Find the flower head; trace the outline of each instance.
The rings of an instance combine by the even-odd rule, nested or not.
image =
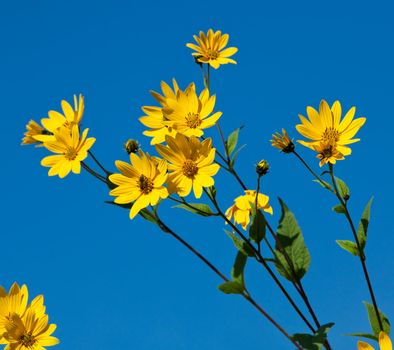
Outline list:
[[[170,126],[177,132],[189,137],[192,136],[201,137],[204,133],[203,129],[209,128],[215,125],[215,124],[222,114],[221,112],[212,113],[215,105],[216,97],[215,95],[210,96],[209,89],[204,89],[198,97],[194,84],[184,91],[179,90],[175,98],[167,98],[167,108],[164,108],[164,112],[167,119],[166,125]]]
[[[245,195],[240,196],[235,199],[233,205],[229,208],[227,210],[225,214],[230,221],[234,216],[234,224],[240,224],[245,231],[250,223],[250,218],[252,214],[256,201],[256,190],[245,190]],[[272,208],[269,203],[269,197],[261,193],[259,193],[257,197],[257,209],[261,209],[266,212],[272,214],[273,212]]]
[[[283,152],[286,153],[290,153],[294,150],[295,146],[291,139],[289,137],[285,129],[282,129],[282,133],[281,135],[278,131],[277,133],[272,135],[273,139],[271,141],[271,145],[279,149]]]
[[[22,140],[22,145],[25,145],[36,144],[40,142],[35,138],[40,135],[44,135],[48,134],[48,130],[47,132],[43,127],[33,120],[30,120],[28,124],[26,126],[26,131]]]
[[[207,139],[202,142],[195,137],[187,137],[181,134],[177,134],[175,138],[170,136],[165,137],[168,146],[156,145],[157,152],[161,155],[170,163],[168,167],[170,172],[168,180],[169,188],[170,192],[177,192],[179,196],[184,197],[190,194],[192,188],[196,198],[200,198],[204,187],[209,187],[214,185],[214,181],[213,177],[219,170],[220,166],[217,164],[212,164],[214,161],[216,148],[212,148],[212,143],[211,139]]]
[[[55,139],[54,141],[48,141],[43,143],[44,147],[56,154],[42,158],[41,165],[51,168],[48,173],[49,176],[58,175],[61,179],[68,175],[70,171],[76,174],[80,174],[81,163],[88,155],[88,151],[95,142],[95,138],[87,138],[88,129],[84,130],[81,136],[80,136],[78,124],[74,124],[70,130],[68,127],[62,127],[56,131],[54,135]]]
[[[311,139],[311,141],[298,140],[299,143],[314,150],[321,152],[323,148],[328,149],[331,147],[331,155],[322,157],[330,163],[334,163],[335,161],[351,154],[351,148],[346,145],[360,141],[360,139],[352,139],[365,122],[367,118],[360,118],[354,119],[355,111],[355,107],[352,107],[346,114],[342,121],[341,118],[342,110],[339,101],[335,101],[331,108],[325,100],[321,100],[319,112],[311,107],[307,107],[307,112],[309,120],[300,114],[299,116],[302,123],[296,126],[297,131],[306,138]]]
[[[35,139],[42,142],[55,141],[55,137],[50,134],[54,134],[58,129],[62,127],[66,127],[71,130],[74,124],[79,125],[82,119],[84,111],[84,97],[80,94],[78,100],[75,94],[74,97],[74,108],[65,100],[61,100],[61,106],[63,114],[59,112],[52,110],[48,112],[48,118],[40,119],[43,126],[49,133],[43,135],[39,135],[35,136]]]
[[[7,327],[7,332],[3,335],[8,344],[5,350],[45,350],[44,346],[52,346],[58,344],[59,340],[51,335],[56,329],[56,325],[52,324],[48,325],[48,316],[42,312],[42,308],[40,309],[29,307],[23,316],[13,315],[12,317],[12,321]]]
[[[185,45],[195,51],[192,54],[198,62],[206,63],[216,69],[222,64],[227,64],[229,63],[236,64],[235,60],[228,58],[234,54],[239,50],[235,47],[232,47],[224,49],[228,42],[229,38],[229,34],[222,34],[220,30],[215,32],[210,28],[207,33],[200,31],[199,36],[195,35],[193,36],[197,44],[189,43]]]
[[[140,151],[138,155],[130,152],[130,164],[119,160],[115,162],[120,174],[113,174],[109,176],[109,180],[118,187],[111,190],[110,195],[115,196],[114,203],[123,204],[133,203],[130,210],[130,219],[132,219],[138,214],[140,210],[150,205],[155,206],[159,200],[168,197],[168,190],[164,185],[167,179],[167,166],[166,161],[151,157],[148,153]]]
[[[380,350],[391,350],[393,349],[391,340],[390,339],[388,335],[384,332],[380,332],[378,340],[379,344]],[[372,346],[365,342],[361,341],[359,341],[358,344],[358,350],[374,350],[374,348]]]
[[[162,95],[154,91],[150,91],[152,95],[161,106],[143,106],[142,109],[146,115],[139,118],[139,122],[151,129],[143,132],[143,134],[149,137],[152,137],[151,144],[154,145],[165,141],[165,136],[168,135],[175,136],[176,131],[172,129],[172,127],[167,124],[167,119],[163,112],[163,108],[167,107],[167,99],[176,99],[177,94],[180,89],[175,79],[173,79],[173,88],[163,81],[161,83]],[[190,88],[190,84],[186,90]]]
[[[28,290],[25,284],[20,287],[16,282],[10,287],[8,294],[0,285],[0,344],[4,343],[2,341],[2,337],[7,328],[8,325],[12,323],[12,316],[15,315],[22,316],[25,312],[27,307],[28,301]]]

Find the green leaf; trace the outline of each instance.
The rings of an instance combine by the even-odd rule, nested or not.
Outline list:
[[[358,227],[358,231],[357,235],[362,249],[363,251],[366,245],[367,233],[368,227],[370,220],[370,209],[372,204],[373,198],[374,197],[372,197],[367,204],[362,214],[362,216]]]
[[[341,214],[345,214],[346,212],[345,207],[344,209],[343,205],[339,204],[335,206],[331,209],[337,213]]]
[[[327,189],[331,191],[332,191],[332,188],[330,184],[323,180],[320,180],[320,181],[316,179],[312,180],[312,181],[317,183],[321,185],[322,187]]]
[[[324,344],[327,339],[327,334],[330,329],[334,324],[335,323],[327,323],[329,324],[322,325],[313,335],[300,333],[294,334],[292,338],[298,342],[304,349],[309,350],[321,350]]]
[[[144,219],[153,223],[157,224],[157,220],[153,213],[148,210],[148,209],[145,208],[140,210],[139,215],[143,217]]]
[[[352,333],[350,334],[346,334],[344,335],[348,336],[360,337],[372,340],[378,341],[378,336],[366,333]]]
[[[110,204],[116,206],[126,209],[130,209],[132,205],[131,203],[125,204],[119,204],[112,201],[105,201],[106,204]]]
[[[252,257],[256,256],[255,255],[251,247],[243,240],[233,233],[226,230],[224,230],[226,233],[232,240],[235,246],[239,251],[245,255]]]
[[[277,270],[282,276],[291,281],[293,280],[292,276],[294,271],[298,279],[302,279],[309,267],[310,263],[310,255],[303,238],[302,233],[293,213],[288,208],[283,201],[279,197],[279,201],[282,208],[282,213],[277,232],[277,237],[280,243],[277,242],[275,250],[276,266]],[[289,257],[287,260],[281,252],[281,248],[284,249]],[[289,259],[292,267],[288,264]]]
[[[243,148],[246,147],[246,144],[245,144],[240,147],[234,152],[230,161],[230,166],[232,169],[233,165],[234,167],[235,159]]]
[[[335,178],[337,184],[338,190],[341,196],[344,200],[348,200],[350,196],[350,191],[348,187],[344,181],[336,177]]]
[[[232,281],[228,281],[218,286],[219,290],[226,294],[243,294],[244,290],[244,289],[243,285],[238,282]]]
[[[209,206],[209,205],[201,203],[188,203],[188,205],[184,204],[180,204],[172,207],[175,208],[180,208],[199,215],[204,216],[210,216],[214,215],[214,214]]]
[[[226,142],[227,152],[228,155],[231,155],[232,151],[233,152],[237,145],[238,141],[239,132],[242,128],[243,127],[239,127],[230,134]]]
[[[365,301],[363,302],[366,308],[368,315],[369,320],[373,333],[377,336],[379,335],[380,329],[375,309],[372,304],[369,303]],[[390,334],[390,323],[387,317],[384,313],[379,310],[378,311],[380,316],[381,322],[382,320],[383,331],[387,333],[388,334]]]
[[[264,217],[264,216],[260,210],[259,209],[253,217],[252,222],[252,223],[250,227],[249,232],[250,237],[254,242],[259,243],[263,240],[266,234],[266,221]]]
[[[359,252],[356,243],[348,240],[336,240],[336,243],[342,248],[350,253],[355,256],[359,256]]]

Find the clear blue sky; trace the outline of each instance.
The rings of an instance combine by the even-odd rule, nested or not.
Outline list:
[[[280,154],[268,144],[271,133],[285,127],[296,138],[294,126],[307,105],[317,106],[322,98],[341,101],[344,109],[357,105],[357,116],[367,116],[367,122],[359,134],[363,141],[353,146],[353,155],[338,165],[338,175],[347,180],[352,192],[351,210],[357,217],[371,195],[375,196],[367,250],[368,264],[381,308],[394,320],[392,248],[394,244],[392,166],[391,157],[394,117],[392,109],[394,70],[392,2],[340,1],[216,1],[212,2],[66,1],[2,2],[0,8],[1,56],[0,96],[2,107],[4,150],[0,175],[3,191],[0,229],[2,244],[0,284],[7,287],[14,281],[28,284],[32,295],[44,293],[51,321],[58,324],[57,336],[63,341],[56,349],[93,350],[110,349],[166,350],[237,349],[291,349],[287,341],[238,296],[225,296],[217,291],[218,278],[171,238],[140,218],[130,223],[127,211],[103,204],[109,197],[106,188],[85,174],[61,179],[47,177],[47,170],[39,166],[45,150],[19,146],[26,122],[31,118],[39,120],[51,109],[59,109],[61,99],[71,100],[74,93],[84,93],[86,103],[84,124],[97,139],[93,152],[112,170],[115,159],[127,159],[121,144],[128,138],[138,138],[145,149],[149,151],[149,140],[141,136],[140,107],[153,102],[147,90],[158,89],[160,81],[175,77],[183,87],[193,80],[201,87],[200,73],[185,45],[197,31],[212,27],[230,34],[230,44],[238,47],[237,66],[225,66],[212,75],[212,88],[217,94],[217,109],[223,111],[222,124],[226,133],[244,124],[240,141],[247,144],[237,167],[250,186],[254,185],[254,164],[262,158],[268,159],[273,169],[264,181],[263,191],[270,196],[276,213],[271,221],[274,225],[280,217],[276,196],[282,197],[296,214],[312,256],[312,265],[305,279],[305,286],[322,322],[336,322],[330,336],[335,349],[356,349],[356,340],[342,336],[346,332],[370,330],[361,300],[369,299],[358,261],[335,245],[335,239],[351,239],[344,218],[331,212],[334,200],[317,185],[293,157]],[[235,253],[232,244],[224,234],[222,221],[214,219],[201,220],[185,212],[166,209],[162,212],[168,222],[223,270],[229,273]],[[250,264],[247,275],[248,284],[257,300],[292,332],[302,332],[306,329],[264,273]],[[218,191],[226,208],[241,192],[223,172],[217,178]],[[318,168],[313,152],[304,149],[302,154]]]

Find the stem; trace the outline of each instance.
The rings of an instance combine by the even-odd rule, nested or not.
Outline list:
[[[156,212],[156,218],[159,226],[161,230],[171,235],[191,252],[196,256],[205,264],[225,282],[229,282],[229,279],[217,268],[206,258],[187,242],[173,231],[165,224],[161,220]],[[304,349],[285,331],[283,327],[270,316],[251,296],[248,292],[244,291],[241,295],[263,315],[272,325],[276,328],[290,341],[295,345],[297,349],[302,350]]]
[[[207,216],[207,213],[203,211],[202,211],[198,208],[188,203],[183,199],[184,200],[179,200],[173,197],[169,196],[168,199],[169,199],[176,202],[184,205],[198,212],[203,215]],[[208,214],[211,216],[219,216],[219,213],[211,213],[213,214]]]
[[[378,307],[377,302],[373,290],[372,285],[367,268],[366,263],[366,258],[360,244],[356,230],[352,219],[347,206],[347,202],[343,199],[339,192],[334,173],[333,165],[329,162],[329,167],[332,183],[334,188],[335,194],[345,210],[345,215],[348,221],[355,240],[356,244],[359,254],[358,254],[362,267],[363,271],[367,284],[368,288],[373,304],[379,325],[381,331],[384,331],[383,326]]]
[[[104,168],[104,167],[98,160],[90,150],[88,150],[88,153],[96,163],[106,174],[106,175],[110,175],[112,173],[108,171]]]
[[[107,180],[103,176],[99,174],[89,167],[86,163],[82,162],[81,163],[82,167],[89,173],[99,180],[107,184]]]
[[[220,216],[230,225],[233,230],[237,232],[237,233],[252,250],[256,256],[256,260],[264,267],[279,288],[289,302],[297,313],[312,332],[316,332],[314,328],[298,307],[294,301],[280,281],[260,253],[247,238],[225,215],[221,210],[215,198],[212,198],[204,188],[204,191],[210,199],[212,203],[215,207]]]

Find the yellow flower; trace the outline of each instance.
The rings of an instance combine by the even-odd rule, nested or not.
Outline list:
[[[319,164],[321,168],[323,165],[328,163],[335,164],[337,160],[343,160],[345,159],[342,153],[339,152],[336,148],[336,147],[331,144],[322,142],[322,143],[315,145],[313,145],[313,149],[317,152],[318,152],[317,156],[320,160]]]
[[[16,282],[10,288],[8,294],[0,285],[0,344],[5,344],[4,340],[2,337],[7,327],[12,321],[11,317],[15,314],[21,316],[24,314],[27,307],[28,301],[28,290],[25,284],[20,287]]]
[[[162,145],[156,145],[157,152],[161,155],[170,163],[168,168],[171,172],[168,179],[168,183],[170,192],[177,192],[180,197],[188,196],[192,189],[196,198],[200,198],[204,187],[209,187],[214,185],[214,181],[213,177],[219,170],[220,166],[217,164],[212,164],[214,161],[216,148],[212,148],[212,143],[211,139],[207,139],[202,142],[195,137],[187,137],[181,134],[177,134],[175,138],[168,136],[166,137],[167,147]]]
[[[229,34],[222,34],[220,30],[215,32],[210,28],[207,33],[200,31],[199,36],[195,35],[193,36],[195,40],[198,45],[191,43],[187,43],[186,46],[197,52],[192,52],[192,54],[198,62],[207,63],[216,69],[222,64],[227,64],[229,63],[236,64],[235,60],[228,58],[234,54],[239,50],[235,47],[232,47],[224,49],[228,42],[229,38]]]
[[[39,142],[36,138],[37,136],[42,135],[47,133],[47,131],[41,126],[36,122],[34,120],[30,120],[28,124],[26,126],[26,131],[22,140],[22,145],[26,145],[39,143]]]
[[[215,106],[216,96],[210,96],[208,89],[204,89],[199,96],[197,96],[194,83],[189,88],[184,91],[179,90],[176,97],[177,98],[167,98],[167,107],[163,109],[168,122],[165,123],[172,127],[177,132],[189,137],[192,136],[200,137],[204,134],[203,129],[204,129],[214,126],[217,121],[221,116],[222,112],[217,112],[211,115]]]
[[[297,125],[296,128],[301,135],[312,140],[307,142],[300,140],[298,142],[303,145],[312,149],[315,150],[315,147],[321,143],[331,146],[343,156],[347,156],[351,154],[351,148],[345,145],[357,142],[361,139],[352,139],[365,122],[367,118],[360,118],[354,119],[355,111],[355,107],[352,107],[346,114],[342,121],[341,120],[342,109],[339,101],[335,101],[331,108],[329,106],[325,100],[322,100],[320,104],[319,113],[313,107],[307,107],[307,112],[309,120],[301,115],[299,115],[302,124]],[[332,160],[340,159],[334,156],[329,158],[328,162],[332,163]],[[321,146],[317,148],[321,151]]]
[[[392,343],[388,335],[384,332],[380,332],[378,342],[379,340],[379,344],[380,350],[392,350]],[[361,341],[359,341],[358,344],[358,350],[374,350],[374,348],[372,346],[365,342]]]
[[[281,135],[278,131],[277,133],[272,135],[273,139],[271,141],[271,145],[279,149],[283,152],[286,153],[290,153],[294,150],[295,146],[291,139],[289,137],[285,129],[282,129],[282,133]]]
[[[109,176],[109,180],[113,183],[118,186],[110,192],[110,195],[117,197],[114,202],[120,204],[133,203],[130,210],[130,219],[132,219],[138,214],[140,210],[150,205],[155,206],[159,200],[168,197],[168,189],[162,185],[167,181],[167,166],[166,161],[151,157],[148,153],[140,151],[138,155],[130,152],[130,161],[133,165],[119,160],[115,162],[116,165],[121,174],[113,174]]]
[[[58,344],[59,340],[51,335],[56,329],[56,325],[52,324],[48,325],[48,316],[42,312],[42,309],[37,312],[36,309],[29,307],[24,316],[12,315],[12,323],[7,327],[7,331],[4,336],[8,343],[5,350],[45,350],[44,346],[52,346]]]
[[[245,195],[240,196],[235,199],[233,205],[229,208],[227,210],[225,214],[230,221],[234,216],[234,224],[240,224],[245,231],[250,223],[250,218],[252,214],[252,210],[255,205],[256,199],[256,190],[245,190]],[[270,214],[273,214],[273,210],[269,203],[269,197],[261,193],[259,193],[257,197],[257,208],[262,210]]]
[[[43,166],[51,168],[48,173],[49,176],[58,175],[61,179],[68,175],[70,171],[76,174],[80,174],[81,163],[88,155],[88,151],[92,146],[96,139],[94,138],[87,138],[88,129],[84,130],[80,137],[78,124],[74,124],[71,129],[71,133],[69,127],[63,127],[57,130],[54,135],[55,141],[43,142],[43,146],[57,155],[48,156],[42,159],[41,164]]]
[[[152,96],[159,102],[161,106],[143,106],[142,109],[146,115],[139,119],[142,124],[146,126],[151,129],[143,132],[143,134],[149,137],[152,137],[151,144],[154,145],[165,141],[165,136],[168,135],[175,136],[176,131],[171,128],[173,127],[166,125],[167,120],[162,108],[167,107],[167,98],[176,99],[177,94],[180,89],[175,79],[173,79],[173,90],[169,85],[163,81],[161,83],[161,87],[163,95],[161,95],[155,91],[151,91]],[[190,88],[190,84],[189,86],[186,90]]]
[[[71,130],[74,124],[79,125],[82,119],[84,111],[84,98],[80,93],[78,101],[76,95],[74,95],[74,108],[65,100],[61,100],[61,106],[63,113],[58,112],[52,110],[48,112],[48,118],[40,119],[43,126],[48,132],[53,134],[61,127],[67,127]],[[44,142],[51,141],[55,141],[55,137],[52,135],[38,135],[33,138],[39,141]]]

